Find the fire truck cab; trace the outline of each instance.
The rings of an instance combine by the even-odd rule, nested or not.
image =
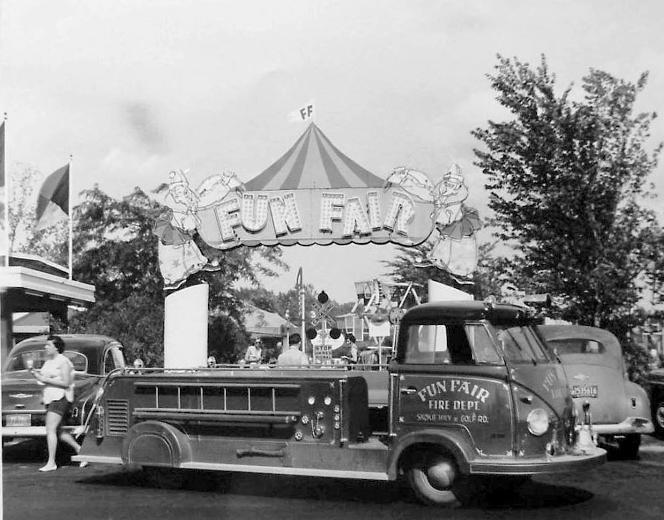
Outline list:
[[[466,499],[476,483],[507,476],[524,476],[587,469],[605,461],[605,452],[590,442],[577,443],[579,426],[560,362],[549,354],[531,327],[535,323],[523,307],[475,302],[445,302],[420,305],[409,310],[400,322],[397,348],[386,378],[388,402],[384,413],[372,413],[367,382],[379,381],[360,369],[327,367],[250,369],[236,367],[189,369],[122,369],[109,375],[98,396],[83,448],[75,460],[115,464],[134,464],[150,467],[247,472],[379,480],[394,480],[404,475],[420,501],[438,505],[451,505]]]

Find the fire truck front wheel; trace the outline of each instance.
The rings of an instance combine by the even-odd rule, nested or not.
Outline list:
[[[446,453],[432,450],[425,450],[414,453],[406,469],[406,474],[409,484],[417,498],[422,502],[427,504],[450,507],[459,506],[462,502],[459,484],[464,480],[453,457]]]

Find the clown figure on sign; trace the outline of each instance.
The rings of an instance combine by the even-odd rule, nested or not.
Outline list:
[[[464,203],[468,196],[468,190],[461,169],[457,164],[453,164],[438,183],[432,184],[425,173],[410,168],[400,167],[393,170],[386,180],[386,187],[397,185],[418,201],[433,203],[433,211],[431,215],[433,229],[426,242],[428,250],[425,263],[417,265],[421,267],[435,266],[457,276],[468,277],[475,269],[477,262],[477,250],[475,233],[482,225],[476,210],[468,207]]]
[[[433,193],[434,211],[433,217],[435,228],[427,241],[432,245],[427,258],[435,266],[449,270],[453,274],[460,276],[469,276],[476,267],[477,259],[477,248],[475,236],[475,231],[481,228],[481,223],[477,211],[465,205],[464,202],[468,196],[468,190],[461,169],[456,163],[450,169],[434,187]]]
[[[154,234],[159,237],[158,253],[160,270],[164,279],[165,289],[175,289],[181,286],[189,276],[203,269],[208,263],[208,259],[203,255],[193,239],[199,220],[196,214],[198,207],[199,198],[196,192],[192,190],[183,171],[171,171],[169,175],[168,193],[166,197],[166,203],[170,208],[157,218],[154,228]]]

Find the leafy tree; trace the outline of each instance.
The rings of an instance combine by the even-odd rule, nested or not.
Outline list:
[[[12,167],[11,176],[11,192],[9,196],[9,247],[11,252],[18,253],[24,253],[38,256],[63,266],[68,265],[68,222],[63,213],[63,218],[40,230],[36,230],[36,210],[38,190],[45,177],[32,165],[17,163]]]
[[[210,318],[208,328],[208,354],[214,356],[217,363],[236,363],[239,357],[244,353],[249,342],[249,337],[241,324],[227,314],[219,314]]]
[[[279,314],[283,312],[279,307],[276,294],[273,292],[263,287],[243,287],[238,289],[237,293],[239,298],[244,302],[249,302],[260,309],[270,312],[275,312]]]
[[[293,288],[285,292],[275,293],[261,287],[246,287],[238,290],[238,295],[244,302],[248,302],[263,310],[276,313],[285,318],[287,313],[290,322],[299,327],[302,322],[300,302],[300,297],[297,288]],[[316,307],[318,294],[325,289],[315,289],[313,285],[309,284],[305,284],[305,324],[309,327],[311,318],[309,313]],[[354,302],[340,304],[334,300],[330,300],[333,307],[331,314],[336,315],[342,314],[350,311],[354,304]]]
[[[503,259],[493,257],[492,252],[495,247],[495,243],[489,243],[481,244],[478,249],[478,261],[477,268],[473,274],[471,284],[457,278],[447,271],[433,266],[420,267],[427,255],[430,245],[425,244],[415,247],[397,247],[398,253],[394,259],[384,262],[389,269],[388,274],[395,282],[406,283],[414,282],[419,297],[425,302],[428,298],[427,280],[432,280],[472,294],[476,300],[481,300],[490,295],[499,295],[501,276],[507,271]],[[407,300],[407,304],[411,305],[415,303]]]
[[[623,317],[629,314],[639,297],[636,281],[647,265],[647,238],[656,222],[653,214],[640,205],[647,194],[646,180],[656,166],[661,144],[648,154],[646,143],[654,113],[634,113],[636,97],[646,85],[647,75],[643,74],[634,84],[593,68],[582,80],[583,97],[572,101],[572,86],[556,94],[555,76],[551,74],[544,58],[536,69],[521,61],[499,57],[494,74],[488,76],[499,102],[511,114],[511,119],[503,122],[488,121],[488,127],[475,129],[472,133],[486,148],[475,150],[478,165],[487,177],[486,187],[490,192],[489,207],[494,211],[498,238],[515,247],[516,255],[508,262],[518,286],[529,291],[550,293],[564,297],[569,304],[564,316],[571,321],[601,326],[621,333]]]
[[[648,231],[645,242],[647,250],[648,265],[644,274],[644,280],[650,301],[652,305],[664,303],[664,256],[661,251],[664,251],[664,228],[660,227],[652,226]],[[655,312],[653,317],[662,321],[661,310],[659,313]]]

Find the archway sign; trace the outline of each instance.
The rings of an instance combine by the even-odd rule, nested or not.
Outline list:
[[[438,178],[431,179],[422,172],[404,167],[395,168],[385,180],[363,168],[336,148],[315,124],[311,124],[287,152],[266,170],[244,184],[232,172],[207,177],[197,189],[191,186],[183,171],[170,172],[167,202],[169,210],[159,217],[155,225],[155,232],[159,237],[159,261],[166,288],[175,289],[196,271],[215,269],[193,241],[196,234],[211,247],[224,250],[241,246],[282,245],[395,243],[404,246],[415,246],[427,242],[425,266],[434,265],[461,277],[469,276],[476,267],[476,248],[475,233],[481,226],[477,211],[463,204],[469,193],[460,168],[455,164]]]

